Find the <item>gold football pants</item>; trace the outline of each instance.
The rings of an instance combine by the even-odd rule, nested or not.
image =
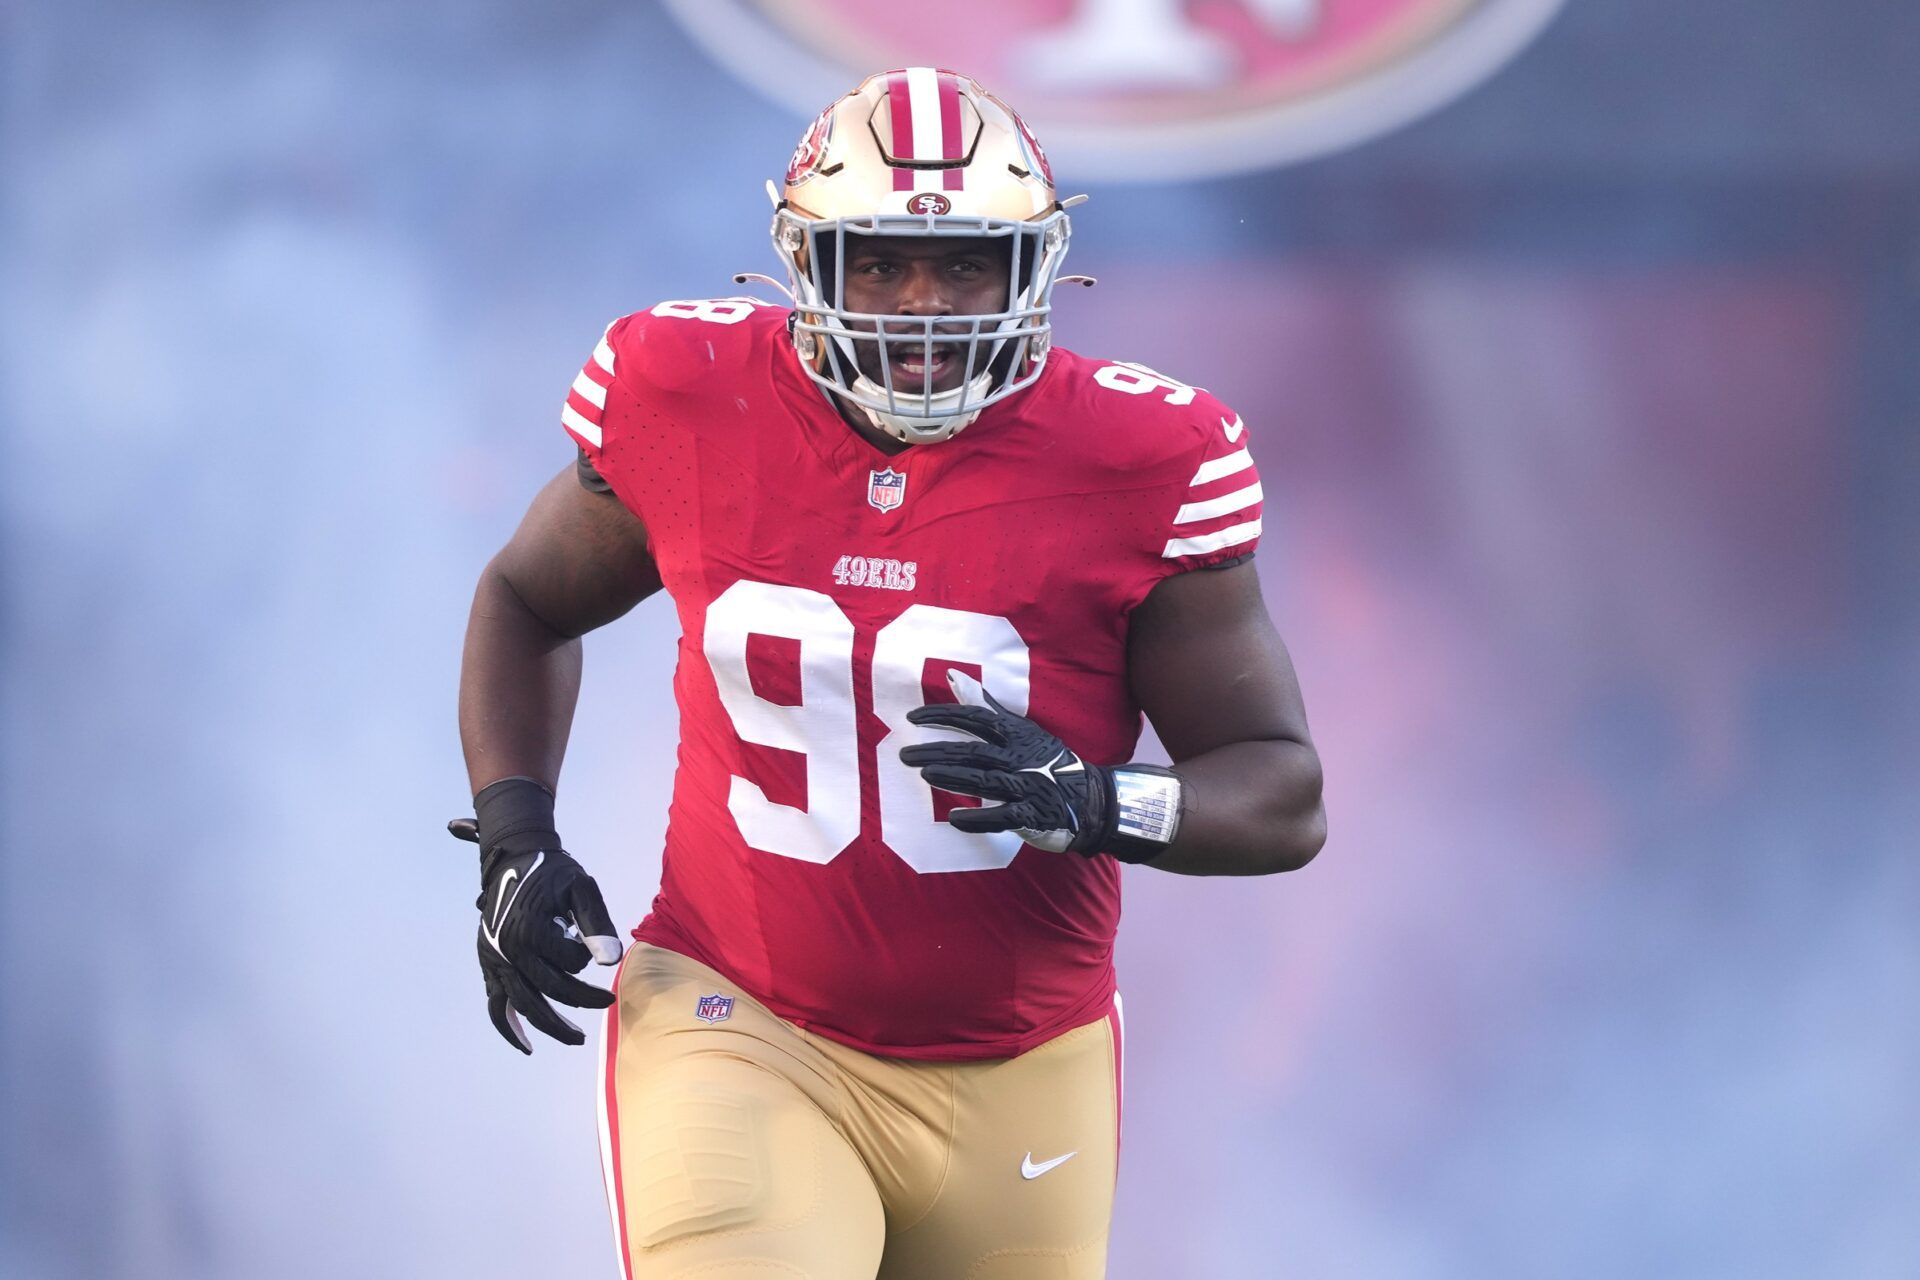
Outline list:
[[[615,980],[619,999],[608,1012],[600,1088],[602,1156],[619,1249],[629,1280],[1094,1280],[1103,1276],[1118,1149],[1120,1045],[1118,1013],[1068,1032],[1016,1058],[961,1064],[872,1057],[781,1020],[705,965],[658,947],[635,943]]]

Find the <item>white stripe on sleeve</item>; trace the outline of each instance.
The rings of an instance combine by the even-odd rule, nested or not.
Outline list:
[[[1193,537],[1168,541],[1163,552],[1163,558],[1172,558],[1209,553],[1256,537],[1261,531],[1261,521],[1257,519],[1210,533]]]
[[[602,429],[582,416],[569,404],[563,404],[561,415],[562,423],[583,439],[597,448],[602,444]]]
[[[1191,487],[1201,485],[1248,468],[1253,464],[1249,451],[1244,447],[1236,452],[1208,460],[1201,465],[1190,482]]]
[[[610,375],[614,375],[614,354],[604,337],[596,345],[593,354],[593,361]]]
[[[921,161],[937,161],[943,157],[943,131],[937,71],[928,67],[911,67],[906,70],[912,126],[912,158]]]
[[[1175,525],[1195,523],[1245,509],[1262,500],[1262,486],[1257,480],[1253,484],[1225,495],[1203,501],[1186,504],[1179,508],[1173,521]]]
[[[572,390],[597,408],[605,409],[606,388],[588,378],[583,369],[572,385]]]

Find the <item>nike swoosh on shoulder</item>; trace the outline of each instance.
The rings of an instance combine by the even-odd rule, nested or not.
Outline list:
[[[1037,1178],[1071,1159],[1077,1154],[1077,1150],[1055,1158],[1036,1164],[1032,1160],[1030,1150],[1023,1159],[1021,1167],[1022,1178],[1029,1180]]]

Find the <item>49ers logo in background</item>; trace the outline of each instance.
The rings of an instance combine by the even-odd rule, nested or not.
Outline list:
[[[1557,12],[1563,0],[971,0],[965,23],[954,23],[941,7],[898,4],[898,0],[667,0],[668,6],[715,59],[777,100],[811,113],[872,73],[890,67],[937,64],[974,77],[1032,122],[1072,179],[1177,180],[1268,167],[1348,147],[1433,111],[1482,81],[1522,49]]]

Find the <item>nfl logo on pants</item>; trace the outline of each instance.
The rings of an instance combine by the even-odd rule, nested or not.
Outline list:
[[[889,467],[883,471],[871,471],[867,498],[871,506],[883,512],[899,507],[904,499],[906,475]]]
[[[696,1017],[711,1024],[730,1018],[734,1003],[734,997],[717,994],[700,996],[697,1004]]]

